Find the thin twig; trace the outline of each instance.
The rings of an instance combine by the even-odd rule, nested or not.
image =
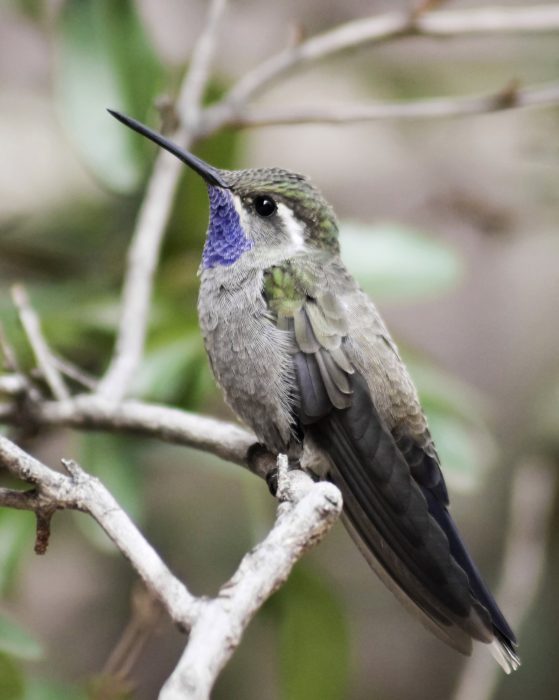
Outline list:
[[[178,180],[183,166],[176,158],[162,150],[157,155],[153,171],[141,206],[132,240],[128,251],[126,271],[122,294],[122,307],[115,349],[109,367],[98,388],[100,394],[115,401],[122,400],[141,360],[145,341],[154,276],[164,233],[171,211]],[[212,0],[205,25],[193,50],[190,68],[183,82],[178,100],[179,109],[187,112],[181,115],[184,122],[171,138],[182,148],[188,148],[193,138],[192,128],[197,123],[200,104],[207,81],[220,18],[225,6],[225,0]]]
[[[65,358],[63,358],[51,352],[52,361],[53,363],[61,373],[91,391],[95,391],[97,388],[99,383],[96,377],[88,373]]]
[[[267,90],[295,69],[345,51],[380,43],[407,36],[451,37],[466,34],[552,32],[559,30],[559,8],[556,4],[528,7],[488,7],[420,13],[400,12],[388,13],[349,22],[311,38],[296,46],[292,46],[271,57],[243,76],[231,89],[225,99],[207,110],[204,116],[205,133],[211,133],[223,124],[231,121],[236,112],[243,109],[254,96]]]
[[[168,442],[190,446],[207,451],[238,464],[245,464],[249,450],[256,441],[254,434],[234,424],[172,408],[130,400],[117,404],[101,397],[85,395],[66,402],[46,402],[30,407],[33,421],[38,425],[61,425],[84,429],[101,429],[118,432],[122,431],[151,436]]]
[[[26,291],[22,285],[14,285],[12,292],[13,301],[17,308],[20,320],[36,359],[39,368],[54,397],[60,400],[68,399],[70,394],[62,377],[53,362],[51,353],[42,333],[39,318],[31,306]]]
[[[343,124],[366,121],[446,118],[489,113],[511,109],[559,104],[559,83],[555,82],[540,87],[518,88],[511,89],[507,87],[495,93],[463,97],[441,98],[407,102],[333,105],[332,106],[275,108],[252,109],[231,116],[231,121],[226,125],[238,128],[259,127],[278,125],[293,125],[314,123]]]
[[[188,76],[178,100],[178,113],[184,129],[192,135],[198,127],[201,111],[201,107],[204,95],[210,75],[211,66],[215,51],[219,27],[226,5],[226,0],[213,0],[209,9],[205,26],[198,40],[193,49]]]
[[[557,481],[555,466],[537,457],[518,466],[514,471],[510,502],[509,522],[501,581],[496,595],[513,628],[520,629],[534,604],[545,570],[546,553],[553,503],[556,491]],[[465,664],[453,700],[490,700],[502,676],[489,656],[485,654],[476,654]]]
[[[0,488],[0,506],[23,510],[33,511],[36,517],[36,529],[35,552],[40,555],[45,554],[48,546],[50,534],[50,523],[57,506],[45,500],[37,489],[33,489],[25,491],[21,491],[5,488]]]
[[[103,430],[141,435],[174,444],[189,446],[215,455],[227,461],[247,468],[253,473],[263,479],[267,477],[270,467],[271,454],[257,442],[256,436],[250,431],[232,423],[174,408],[132,400],[126,400],[118,404],[97,395],[83,395],[64,402],[33,400],[28,401],[24,417],[16,404],[0,405],[0,422],[9,425],[21,425],[23,419],[29,420],[33,427],[62,426],[85,430]]]
[[[35,486],[38,495],[33,499],[28,493],[27,498],[29,509],[36,512],[64,508],[74,509],[89,513],[99,524],[140,575],[147,586],[162,603],[174,621],[185,627],[192,623],[195,613],[195,600],[184,586],[170,571],[153,548],[144,538],[110,493],[99,480],[87,474],[73,461],[64,461],[68,475],[56,472],[26,453],[5,437],[0,436],[0,464],[16,477]],[[24,507],[22,498],[19,507]],[[8,501],[8,495],[4,492],[4,496]]]
[[[18,373],[21,371],[18,363],[16,354],[14,349],[8,340],[3,326],[0,320],[0,351],[3,356],[3,365],[5,369],[11,372]]]
[[[131,687],[129,676],[147,641],[158,625],[163,611],[161,604],[145,586],[139,582],[132,589],[130,618],[120,638],[111,653],[100,675],[100,685],[99,700],[105,697],[102,691],[116,688]]]
[[[23,491],[1,487],[0,488],[0,506],[21,510],[37,510],[41,505],[37,491],[34,489]]]

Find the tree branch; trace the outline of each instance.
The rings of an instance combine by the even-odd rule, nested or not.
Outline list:
[[[25,393],[28,387],[26,378],[18,374],[7,374],[5,375],[0,375],[0,393],[11,397],[20,395]]]
[[[310,38],[299,45],[289,47],[265,61],[241,78],[222,101],[206,110],[204,116],[204,135],[211,133],[226,123],[233,122],[238,114],[254,96],[270,89],[273,85],[296,69],[342,52],[409,36],[447,37],[468,34],[550,32],[559,31],[559,7],[552,5],[543,5],[524,8],[488,7],[460,10],[425,12],[394,12],[348,22],[328,31]]]
[[[160,150],[141,206],[127,258],[127,265],[122,294],[122,309],[114,355],[107,371],[98,388],[100,394],[119,402],[125,395],[131,380],[141,360],[146,335],[153,282],[163,236],[171,211],[175,193],[182,167],[180,161],[165,151]],[[193,50],[190,68],[183,82],[178,100],[179,109],[185,111],[181,116],[183,124],[171,137],[181,148],[188,148],[193,138],[193,128],[198,123],[201,99],[207,82],[220,18],[225,7],[225,0],[212,0],[205,25]]]
[[[340,515],[342,506],[341,494],[334,485],[326,482],[316,484],[302,471],[287,472],[287,457],[278,458],[278,495],[280,502],[276,523],[264,541],[245,555],[233,577],[221,588],[217,598],[206,602],[190,632],[189,642],[175,670],[164,686],[160,696],[161,700],[206,700],[217,676],[237,647],[244,631],[259,608],[286,580],[295,564],[307,551],[321,540]]]
[[[313,107],[300,107],[251,109],[231,115],[231,121],[224,124],[237,128],[262,127],[277,125],[291,125],[315,123],[343,124],[367,121],[391,120],[427,119],[464,116],[496,112],[510,109],[559,104],[559,83],[555,82],[539,87],[519,88],[515,85],[508,86],[495,93],[462,97],[439,98],[409,102],[349,104]]]
[[[247,453],[257,440],[254,434],[234,424],[172,408],[130,400],[117,404],[100,397],[85,395],[66,402],[46,402],[33,405],[29,407],[31,419],[39,425],[66,426],[82,429],[98,429],[129,432],[157,438],[167,442],[184,445],[210,452],[224,459],[237,464],[246,464]]]
[[[87,474],[72,460],[62,460],[69,475],[56,472],[29,455],[6,438],[0,436],[0,464],[17,477],[36,486],[32,491],[18,493],[8,489],[0,489],[0,504],[35,511],[38,521],[38,543],[45,527],[47,540],[51,515],[59,508],[75,509],[91,514],[140,575],[149,590],[162,604],[172,619],[189,633],[188,643],[180,661],[162,690],[160,697],[169,700],[176,698],[206,700],[217,676],[238,645],[245,630],[254,615],[272,593],[282,585],[296,562],[325,535],[341,513],[342,499],[339,490],[328,482],[315,483],[302,470],[288,471],[287,456],[278,456],[278,508],[276,522],[265,540],[245,555],[233,577],[223,586],[215,599],[195,598],[170,571],[99,480]]]
[[[17,309],[20,320],[40,370],[54,397],[60,400],[68,399],[70,395],[68,389],[53,360],[49,347],[42,334],[39,318],[31,306],[25,288],[21,285],[15,285],[12,289],[12,298]]]
[[[35,486],[36,495],[23,494],[16,507],[25,507],[24,502],[35,512],[53,511],[60,507],[88,512],[99,524],[140,575],[148,588],[162,603],[173,620],[182,626],[189,626],[195,617],[195,599],[181,582],[173,576],[151,545],[146,541],[130,519],[99,480],[87,474],[75,463],[68,460],[63,463],[69,475],[64,475],[49,468],[22,450],[5,437],[0,436],[0,464],[16,477]],[[0,495],[0,504],[12,506],[15,502],[14,491],[4,490]]]

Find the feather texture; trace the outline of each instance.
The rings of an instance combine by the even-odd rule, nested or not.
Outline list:
[[[328,275],[328,265],[318,272],[311,269],[297,270],[304,262],[291,261],[282,267],[282,275],[275,274],[276,287],[265,283],[265,293],[275,292],[270,305],[294,340],[293,361],[297,400],[294,411],[303,433],[326,455],[330,468],[329,477],[340,487],[344,500],[344,519],[350,532],[380,577],[405,605],[414,611],[428,628],[447,643],[463,653],[470,654],[472,638],[501,649],[500,661],[512,669],[518,662],[515,637],[471,559],[448,512],[448,494],[433,441],[413,387],[394,344],[374,308],[347,274],[340,274],[341,263],[334,261],[334,275]],[[280,278],[289,281],[289,300],[276,286]],[[346,311],[357,306],[358,320]]]

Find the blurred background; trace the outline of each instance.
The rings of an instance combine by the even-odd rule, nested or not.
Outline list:
[[[197,146],[198,154],[221,167],[281,166],[309,174],[333,204],[341,221],[342,252],[348,265],[377,302],[416,379],[444,464],[456,519],[488,582],[497,586],[508,531],[511,481],[517,465],[532,461],[559,467],[559,231],[559,110],[548,108],[456,119],[328,127],[310,125],[222,133]],[[24,282],[54,350],[97,377],[106,369],[114,337],[125,256],[155,149],[110,119],[104,109],[113,106],[158,127],[155,99],[175,95],[208,6],[200,0],[4,0],[0,6],[0,319],[24,366],[33,364],[8,292],[15,281]],[[39,700],[123,697],[152,699],[175,664],[185,640],[135,587],[135,575],[99,529],[80,514],[57,514],[47,556],[33,555],[33,515],[4,509],[0,513],[0,698]],[[371,572],[339,524],[324,543],[299,565],[287,584],[260,612],[214,691],[215,699],[316,700],[443,700],[452,696],[465,660],[436,640],[405,612]],[[26,448],[54,467],[62,456],[76,458],[105,483],[173,569],[196,594],[213,594],[232,573],[243,554],[264,535],[273,520],[274,503],[264,483],[240,469],[203,454],[133,437],[51,430],[26,441]],[[266,94],[263,105],[413,99],[496,91],[515,78],[532,85],[556,78],[559,69],[558,34],[418,39],[396,41],[310,66]],[[210,375],[196,321],[197,271],[207,220],[205,187],[184,169],[158,272],[146,354],[132,391],[137,397],[230,418]],[[289,0],[282,2],[232,1],[224,22],[208,100],[214,99],[251,67],[285,46],[295,24],[311,34],[371,13],[410,7],[400,0]],[[523,666],[515,675],[500,680],[494,698],[559,697],[558,509],[552,493],[552,508],[542,585],[519,633]],[[144,642],[123,687],[107,686],[100,676],[114,665],[124,629]],[[449,10],[485,3],[447,2]]]

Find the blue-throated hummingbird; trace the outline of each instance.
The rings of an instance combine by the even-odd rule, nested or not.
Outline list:
[[[346,269],[340,257],[337,222],[332,208],[306,177],[278,168],[229,171],[213,167],[137,121],[109,109],[115,118],[177,156],[207,182],[210,204],[210,220],[200,268],[199,320],[212,370],[230,406],[270,451],[287,453],[293,462],[312,462],[314,472],[333,481],[343,493],[345,525],[382,581],[434,634],[462,653],[471,654],[472,640],[484,641],[507,673],[520,665],[515,636],[469,555],[448,510],[449,499],[438,456],[413,383],[395,345],[376,308]]]

